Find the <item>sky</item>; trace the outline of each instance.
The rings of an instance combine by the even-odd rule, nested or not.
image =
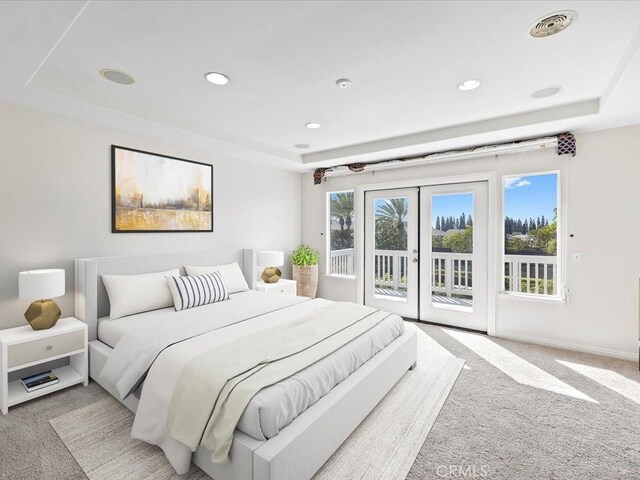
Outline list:
[[[435,228],[437,219],[437,216],[444,217],[452,216],[458,219],[463,212],[468,219],[469,214],[473,214],[473,195],[470,193],[461,193],[455,194],[432,195],[432,227]]]
[[[505,215],[514,218],[535,218],[544,215],[547,220],[551,221],[554,215],[553,211],[557,206],[557,174],[546,174],[542,175],[534,175],[518,177],[512,177],[506,180],[504,193]]]
[[[505,206],[505,215],[517,219],[539,218],[543,215],[550,221],[553,217],[553,211],[557,204],[557,174],[543,174],[508,178],[505,182],[504,198]],[[464,212],[466,216],[473,213],[473,198],[471,193],[436,195],[432,196],[432,208],[433,214],[432,225],[435,229],[437,216],[446,217],[451,216],[458,218]]]

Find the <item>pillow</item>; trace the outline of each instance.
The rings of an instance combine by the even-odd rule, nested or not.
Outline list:
[[[229,299],[229,294],[219,272],[214,272],[201,275],[176,277],[172,276],[166,277],[173,299],[176,311],[187,309],[213,303],[224,301]]]
[[[230,294],[249,290],[249,287],[241,270],[237,262],[216,266],[186,266],[185,268],[187,275],[191,276],[204,274],[208,273],[219,272],[227,289]]]
[[[180,276],[179,268],[167,271],[155,273],[131,275],[102,275],[102,279],[106,288],[110,303],[110,318],[115,319],[134,314],[173,306],[173,299],[165,278],[169,276]]]

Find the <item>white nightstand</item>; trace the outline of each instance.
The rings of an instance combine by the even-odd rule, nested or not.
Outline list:
[[[278,295],[282,294],[289,295],[296,295],[297,282],[293,280],[281,279],[276,283],[269,284],[262,281],[258,281],[255,289],[264,293]]]
[[[49,329],[35,331],[28,325],[0,331],[0,409],[3,414],[7,414],[9,407],[79,383],[88,384],[88,352],[87,348],[88,336],[87,324],[70,316],[69,318],[60,319],[55,326]],[[52,369],[59,379],[59,383],[28,393],[18,379],[8,382],[9,373],[18,372],[26,368],[69,356],[70,365]],[[19,378],[25,376],[18,373]]]

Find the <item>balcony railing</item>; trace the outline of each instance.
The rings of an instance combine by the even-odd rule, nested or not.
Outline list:
[[[349,249],[333,250],[330,256],[330,273],[336,275],[353,275],[354,263],[354,248]]]
[[[553,256],[505,255],[504,277],[505,291],[512,292],[527,293],[545,295],[557,295],[557,257]]]
[[[506,292],[526,293],[544,295],[555,295],[557,291],[557,260],[556,256],[504,255],[504,283]],[[432,290],[434,294],[450,297],[466,298],[472,296],[473,286],[473,267],[472,254],[460,253],[434,252],[432,256]],[[404,292],[407,287],[408,251],[375,250],[374,266],[375,284],[376,288]],[[353,249],[332,250],[330,260],[330,273],[340,275],[354,275]]]
[[[408,252],[404,251],[384,250],[375,250],[374,268],[375,284],[376,288],[389,288],[395,291],[406,291],[407,286]]]

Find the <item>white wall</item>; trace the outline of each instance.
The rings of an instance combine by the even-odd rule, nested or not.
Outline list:
[[[61,267],[67,270],[67,296],[56,300],[65,316],[74,315],[73,291],[74,286],[73,259],[81,257],[174,252],[222,248],[247,248],[293,250],[300,241],[300,174],[216,156],[182,146],[149,139],[7,104],[0,104],[0,328],[25,324],[23,313],[29,303],[18,299],[18,272],[27,269]],[[115,144],[214,164],[214,233],[134,234],[111,234],[111,144]],[[285,266],[285,275],[290,275],[290,266]]]
[[[302,240],[324,253],[326,234],[326,192],[351,189],[356,186],[424,178],[433,178],[489,172],[498,176],[560,169],[565,180],[567,203],[567,251],[582,252],[582,264],[567,263],[567,286],[570,290],[570,304],[513,298],[498,295],[496,299],[496,335],[516,338],[629,358],[637,358],[638,326],[638,277],[640,273],[640,125],[577,135],[578,153],[575,158],[557,156],[552,151],[525,153],[496,158],[486,158],[404,169],[331,178],[319,186],[314,186],[310,174],[304,177],[302,187],[303,212],[302,225]],[[355,280],[325,276],[325,265],[322,261],[319,295],[329,299],[359,301]],[[501,182],[497,182],[496,197],[501,211]],[[498,244],[489,247],[499,249]]]

